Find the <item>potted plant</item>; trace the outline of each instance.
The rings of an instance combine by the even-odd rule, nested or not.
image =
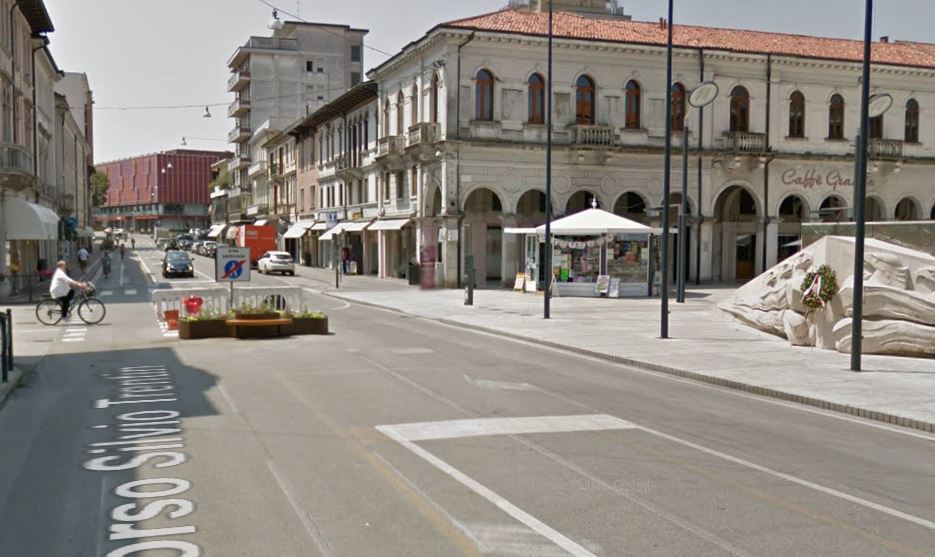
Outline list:
[[[253,306],[245,304],[233,310],[234,318],[241,320],[255,320],[278,319],[281,314],[273,307],[266,305]]]
[[[225,312],[214,311],[206,308],[193,315],[189,315],[181,319],[179,325],[179,339],[197,339],[226,337],[230,335],[229,328],[226,323],[227,315]]]
[[[323,312],[304,310],[297,312],[284,312],[282,316],[292,319],[292,325],[283,325],[281,328],[283,334],[288,335],[323,335],[328,334],[328,318]]]

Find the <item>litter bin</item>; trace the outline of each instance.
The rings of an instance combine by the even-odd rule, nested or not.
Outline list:
[[[418,285],[419,283],[420,267],[418,263],[414,263],[410,262],[408,266],[408,285]]]

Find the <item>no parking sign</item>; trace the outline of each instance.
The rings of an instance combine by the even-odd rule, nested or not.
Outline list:
[[[216,282],[250,282],[250,249],[237,247],[218,246],[216,253],[216,270],[215,278]]]

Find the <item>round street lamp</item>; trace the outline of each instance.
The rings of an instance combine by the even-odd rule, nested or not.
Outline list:
[[[891,108],[894,102],[893,97],[887,93],[873,95],[870,99],[868,105],[868,114],[869,118],[875,118],[881,116]]]
[[[676,302],[685,303],[685,270],[687,266],[687,225],[686,220],[689,212],[688,203],[688,155],[689,145],[688,110],[684,110],[682,121],[682,133],[683,137],[682,154],[682,183],[680,209],[678,218],[677,291]],[[716,83],[712,81],[704,81],[692,89],[688,96],[688,104],[694,108],[701,109],[712,103],[718,97],[719,89]],[[669,211],[668,206],[663,209]]]

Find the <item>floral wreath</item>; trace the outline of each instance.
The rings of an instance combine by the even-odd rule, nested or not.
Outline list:
[[[803,292],[802,303],[808,308],[813,310],[822,308],[833,298],[838,289],[835,271],[827,265],[822,265],[815,271],[811,271],[807,273],[800,288]]]

